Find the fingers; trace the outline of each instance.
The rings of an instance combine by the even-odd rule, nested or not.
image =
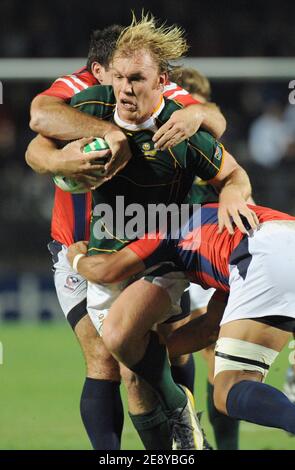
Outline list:
[[[78,144],[79,144],[81,150],[82,152],[82,150],[86,144],[91,143],[94,139],[94,137],[86,137],[88,138],[83,138],[79,139],[76,141],[74,141]]]
[[[123,152],[116,154],[113,155],[109,162],[105,165],[105,169],[106,171],[105,176],[109,179],[114,176],[126,166],[129,161],[131,157],[131,154],[129,150],[129,146],[128,145],[128,150],[127,152]]]
[[[159,150],[164,150],[175,146],[184,140],[186,137],[184,132],[173,128],[171,131],[167,132],[167,134],[160,139],[155,146],[155,147],[161,149]]]
[[[169,121],[166,122],[166,123],[162,125],[160,129],[157,130],[152,139],[155,144],[155,147],[158,147],[159,142],[171,128],[172,128],[174,124]]]
[[[173,147],[184,140],[187,137],[185,131],[177,125],[173,125],[170,129],[165,132],[165,134],[160,137],[155,144],[155,148],[162,150],[164,150],[168,148],[169,147]]]
[[[234,231],[233,225],[231,221],[231,215],[225,210],[218,212],[218,233],[222,233],[224,229],[228,229],[226,230],[230,233],[229,234],[233,235]]]
[[[244,208],[239,210],[236,208],[230,208],[232,209],[223,210],[219,211],[218,216],[218,233],[222,233],[225,227],[231,235],[234,233],[234,229],[233,222],[237,228],[244,234],[248,234],[248,230],[247,230],[241,217],[242,216],[246,218],[252,230],[254,230],[258,228],[260,222],[255,212],[251,210],[245,210]]]
[[[111,154],[111,151],[108,149],[104,150],[102,150],[90,152],[85,154],[84,152],[83,155],[83,159],[86,161],[90,161],[102,159]]]

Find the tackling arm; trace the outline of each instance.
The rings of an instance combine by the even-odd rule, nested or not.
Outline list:
[[[142,260],[131,250],[127,247],[115,253],[109,254],[103,254],[90,256],[86,256],[87,250],[87,243],[83,242],[77,242],[69,247],[67,256],[72,266],[76,254],[77,255],[81,254],[86,255],[78,260],[77,271],[90,282],[101,284],[110,284],[122,281],[145,270],[145,266]]]
[[[232,235],[234,231],[232,220],[243,233],[248,233],[241,219],[240,215],[243,215],[248,221],[252,229],[256,229],[259,224],[259,221],[255,213],[249,208],[247,206],[246,202],[251,194],[251,186],[249,178],[246,172],[237,162],[232,155],[225,150],[223,150],[223,163],[220,172],[209,182],[220,191],[218,216],[219,222],[219,232],[222,232],[225,227]]]
[[[175,111],[170,118],[154,135],[153,140],[155,143],[155,147],[163,150],[176,145],[186,139],[188,139],[196,133],[201,126],[215,137],[220,139],[226,128],[226,120],[218,107],[213,103],[199,103],[197,104],[192,104],[182,109]]]
[[[131,157],[131,154],[127,138],[123,131],[118,127],[112,123],[98,118],[82,112],[72,107],[60,98],[51,96],[39,95],[32,100],[31,109],[31,117],[30,126],[32,130],[44,136],[61,140],[72,140],[94,136],[104,138],[108,144],[110,148],[112,156],[105,168],[106,172],[104,177],[111,178],[126,165]],[[51,162],[44,162],[43,170],[38,172],[46,173],[45,167]]]
[[[54,138],[60,140],[75,140],[84,137],[98,136],[104,138],[105,134],[113,130],[119,130],[116,126],[111,123],[89,115],[73,108],[60,98],[51,96],[39,95],[33,99],[31,106],[31,115],[30,126],[32,130],[47,137]]]
[[[168,347],[170,358],[177,357],[183,354],[187,354],[198,351],[205,348],[210,345],[215,343],[218,337],[219,331],[219,326],[224,310],[226,304],[218,300],[215,300],[213,295],[208,305],[207,313],[197,318],[192,320],[172,333],[169,337],[166,343]]]

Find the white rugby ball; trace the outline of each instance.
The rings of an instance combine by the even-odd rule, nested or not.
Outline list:
[[[88,192],[89,188],[85,186],[84,182],[78,181],[73,178],[61,175],[57,175],[53,177],[54,183],[61,189],[66,192],[69,192],[75,194],[79,194]],[[97,137],[90,143],[86,144],[83,150],[83,153],[87,153],[101,150],[110,149],[107,143],[104,139]],[[110,158],[110,155],[108,155],[104,158],[100,158],[99,163],[103,164],[103,165],[107,163]],[[101,172],[96,171],[92,174],[96,176],[101,176]]]

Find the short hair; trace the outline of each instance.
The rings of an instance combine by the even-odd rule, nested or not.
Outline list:
[[[117,25],[112,25],[108,27],[101,30],[96,30],[91,33],[90,43],[87,61],[87,70],[91,73],[91,67],[94,62],[97,62],[107,69],[108,69],[111,59],[113,53],[116,46],[116,43],[123,29],[123,26]]]
[[[169,71],[170,67],[169,61],[179,59],[188,51],[188,46],[182,29],[175,25],[167,27],[165,23],[161,24],[150,13],[144,14],[143,12],[141,19],[137,20],[133,12],[133,16],[131,24],[122,31],[118,40],[114,54],[122,56],[129,57],[139,50],[145,50],[149,52],[158,65],[160,73]]]
[[[198,71],[192,68],[176,68],[171,72],[169,76],[170,80],[176,82],[180,86],[186,90],[191,94],[198,94],[205,98],[208,102],[211,98],[211,86],[209,80],[202,74]]]

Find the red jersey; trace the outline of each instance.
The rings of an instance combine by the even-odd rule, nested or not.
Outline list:
[[[91,201],[91,192],[83,194],[73,194],[62,191],[60,188],[56,187],[52,216],[51,233],[52,238],[67,246],[77,241],[89,239],[90,233]],[[65,101],[69,101],[74,95],[91,86],[99,84],[95,77],[84,67],[75,73],[58,78],[48,89],[44,91],[41,95],[57,97]],[[184,106],[199,103],[189,93],[174,83],[167,82],[164,91],[164,96],[175,101]]]
[[[248,250],[248,237],[237,228],[232,236],[227,230],[218,233],[218,203],[204,204],[196,213],[196,217],[191,217],[181,229],[179,234],[175,237],[170,234],[165,236],[158,234],[152,238],[146,236],[128,245],[128,248],[135,252],[143,261],[147,269],[165,261],[173,261],[179,269],[186,272],[189,279],[193,282],[199,284],[205,289],[212,288],[225,292],[229,292],[229,265],[236,265],[243,271],[247,271],[252,257]],[[248,205],[256,214],[260,223],[282,220],[288,220],[295,221],[295,217],[266,207]]]

